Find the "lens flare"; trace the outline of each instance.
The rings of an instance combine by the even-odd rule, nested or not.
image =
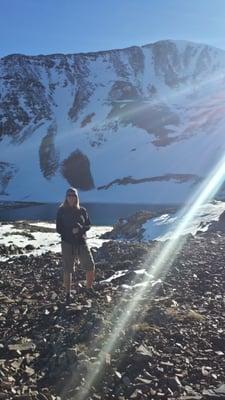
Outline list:
[[[225,177],[225,155],[207,179],[203,183],[199,189],[187,205],[180,213],[181,222],[178,223],[173,232],[169,241],[164,246],[157,256],[156,255],[152,263],[152,254],[148,256],[144,263],[143,268],[148,269],[148,276],[143,279],[143,284],[136,293],[134,297],[128,303],[126,312],[123,311],[112,332],[109,336],[107,341],[99,353],[98,360],[89,371],[85,379],[86,383],[85,389],[76,398],[76,400],[84,400],[104,367],[105,363],[106,354],[111,353],[115,345],[120,339],[120,334],[126,327],[131,317],[135,312],[135,310],[141,301],[146,290],[150,288],[150,293],[154,294],[154,285],[151,286],[151,275],[153,275],[155,280],[160,278],[165,279],[166,275],[183,245],[185,241],[184,231],[193,220],[200,207],[205,203],[212,199],[224,181]]]

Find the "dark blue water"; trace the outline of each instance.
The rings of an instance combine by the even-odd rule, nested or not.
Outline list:
[[[168,209],[176,207],[172,205],[136,204],[116,204],[84,203],[81,205],[86,208],[90,216],[92,224],[100,226],[103,225],[111,225],[115,223],[119,218],[126,218],[131,215],[138,211],[143,210],[147,210],[156,211]],[[55,220],[57,211],[59,204],[51,203],[39,205],[40,204],[25,207],[15,208],[0,208],[0,221],[34,220],[38,220],[45,221]]]

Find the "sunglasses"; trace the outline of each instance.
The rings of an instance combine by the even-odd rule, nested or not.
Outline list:
[[[78,197],[74,194],[67,194],[67,197],[73,197],[77,198]]]

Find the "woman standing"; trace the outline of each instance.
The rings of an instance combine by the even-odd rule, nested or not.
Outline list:
[[[78,258],[86,273],[86,287],[90,290],[93,284],[95,276],[95,266],[93,258],[86,242],[86,231],[90,229],[90,220],[86,209],[80,206],[78,193],[76,189],[71,187],[67,190],[65,199],[59,208],[57,213],[56,228],[57,232],[61,235],[62,257],[64,269],[63,280],[64,286],[66,290],[66,300],[68,304],[71,299],[71,292],[72,276],[75,260],[77,258]]]

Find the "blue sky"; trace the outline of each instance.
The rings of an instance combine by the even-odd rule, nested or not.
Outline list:
[[[112,49],[145,44],[164,39],[182,39],[205,43],[225,49],[225,0],[0,0],[0,57],[13,53],[34,54],[69,53],[85,52]]]

